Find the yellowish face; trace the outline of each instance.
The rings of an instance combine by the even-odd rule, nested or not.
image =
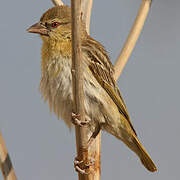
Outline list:
[[[40,34],[41,37],[43,41],[42,52],[42,58],[45,59],[45,57],[51,56],[51,55],[55,56],[59,55],[64,56],[71,56],[72,50],[71,52],[72,47],[71,40],[72,40],[71,31],[71,9],[67,6],[57,6],[50,9],[43,14],[39,22],[31,26],[28,30],[29,31],[27,32]],[[85,25],[82,21],[81,28],[81,37],[83,41],[87,38],[87,34],[85,29]]]
[[[50,9],[43,14],[39,22],[35,24],[28,29],[28,32],[40,34],[44,42],[45,41],[53,40],[58,41],[67,41],[71,40],[71,17],[70,8],[67,6],[58,6],[60,7],[55,7]]]
[[[44,26],[47,28],[48,32],[48,36],[41,35],[42,39],[46,41],[49,37],[51,40],[62,41],[67,41],[71,40],[71,21],[70,23],[69,19],[64,19],[66,18],[62,19],[57,18],[53,19],[47,20],[41,22],[43,25]]]

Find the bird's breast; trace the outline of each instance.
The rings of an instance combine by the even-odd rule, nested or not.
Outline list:
[[[45,101],[48,101],[51,112],[52,110],[56,114],[58,118],[62,118],[66,123],[69,127],[71,124],[71,119],[70,121],[72,110],[72,101],[73,97],[72,92],[72,81],[71,66],[72,62],[70,58],[64,57],[56,57],[51,60],[48,60],[44,70],[42,74],[40,85],[40,91]],[[105,92],[92,74],[88,67],[87,61],[83,61],[83,74],[84,82],[83,86],[85,97],[84,105],[85,107],[86,118],[95,120],[98,116],[98,121],[103,121],[104,117],[100,112],[103,106],[104,102],[104,96]]]
[[[41,80],[40,85],[40,91],[45,101],[48,101],[51,112],[52,111],[56,114],[58,118],[62,118],[67,124],[69,126],[70,126],[69,115],[72,111],[72,82],[71,65],[71,61],[72,60],[67,57],[56,57],[47,60],[43,60],[47,62],[47,63],[42,72]]]

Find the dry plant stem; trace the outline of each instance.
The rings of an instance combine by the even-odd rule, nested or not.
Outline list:
[[[96,137],[96,139],[95,139],[93,144],[89,147],[88,148],[88,154],[90,158],[91,156],[94,160],[94,166],[91,167],[92,170],[90,170],[94,172],[89,177],[89,179],[87,180],[100,180],[101,174],[101,132],[99,132],[99,133]]]
[[[82,2],[81,9],[83,13],[82,18],[83,20],[86,24],[86,30],[89,35],[90,24],[91,12],[92,8],[93,0],[82,0]]]
[[[75,113],[80,115],[79,120],[81,121],[85,121],[84,102],[83,81],[82,70],[81,45],[81,33],[80,29],[81,19],[81,0],[71,0],[72,21],[72,76],[73,84],[72,82],[73,88],[73,98],[74,100],[73,109]],[[83,161],[83,165],[84,164],[88,162],[88,134],[89,134],[87,126],[79,127],[81,126],[77,126],[75,127],[76,135],[77,160]],[[79,173],[79,180],[83,180],[87,178],[88,175]]]
[[[53,4],[56,6],[57,6],[60,5],[58,6],[63,5],[63,2],[60,0],[52,0]]]
[[[128,37],[118,58],[116,61],[115,66],[115,72],[114,76],[115,80],[117,80],[122,72],[132,52],[139,37],[143,27],[144,23],[146,19],[151,6],[152,0],[142,0],[142,2],[136,18],[132,28]]]
[[[1,132],[0,133],[0,165],[2,174],[4,178],[4,180],[17,180],[14,169],[13,169],[11,161],[9,156],[8,153],[5,143],[5,141],[3,139]]]

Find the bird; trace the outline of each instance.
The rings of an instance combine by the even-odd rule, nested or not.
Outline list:
[[[107,52],[101,43],[90,37],[86,31],[85,23],[82,21],[80,26],[81,38],[82,65],[83,79],[83,89],[85,98],[84,100],[85,118],[88,123],[88,127],[93,133],[97,132],[101,129],[106,131],[120,140],[132,150],[139,158],[144,166],[151,172],[157,171],[157,168],[149,155],[139,140],[136,132],[131,122],[126,106],[116,82],[113,77],[114,73],[114,69]],[[67,126],[71,128],[73,124],[72,121],[73,101],[72,86],[72,38],[71,25],[72,21],[71,14],[71,7],[64,5],[60,6],[56,6],[49,9],[43,14],[38,22],[27,29],[28,32],[39,34],[42,40],[41,61],[41,70],[40,91],[45,102],[48,102],[50,110],[54,112],[59,119],[63,119]]]

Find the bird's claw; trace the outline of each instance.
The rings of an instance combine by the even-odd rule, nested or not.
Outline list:
[[[79,120],[80,116],[79,114],[72,113],[72,123],[75,125],[79,125],[77,126],[83,127],[83,126],[88,124],[89,122],[89,120],[87,120],[83,121]]]
[[[80,161],[76,158],[75,157],[74,163],[74,167],[75,169],[78,173],[87,175],[91,172],[86,172],[86,170],[88,170],[90,166],[94,165],[95,160],[92,159],[90,160],[86,163],[85,164],[83,160]]]

